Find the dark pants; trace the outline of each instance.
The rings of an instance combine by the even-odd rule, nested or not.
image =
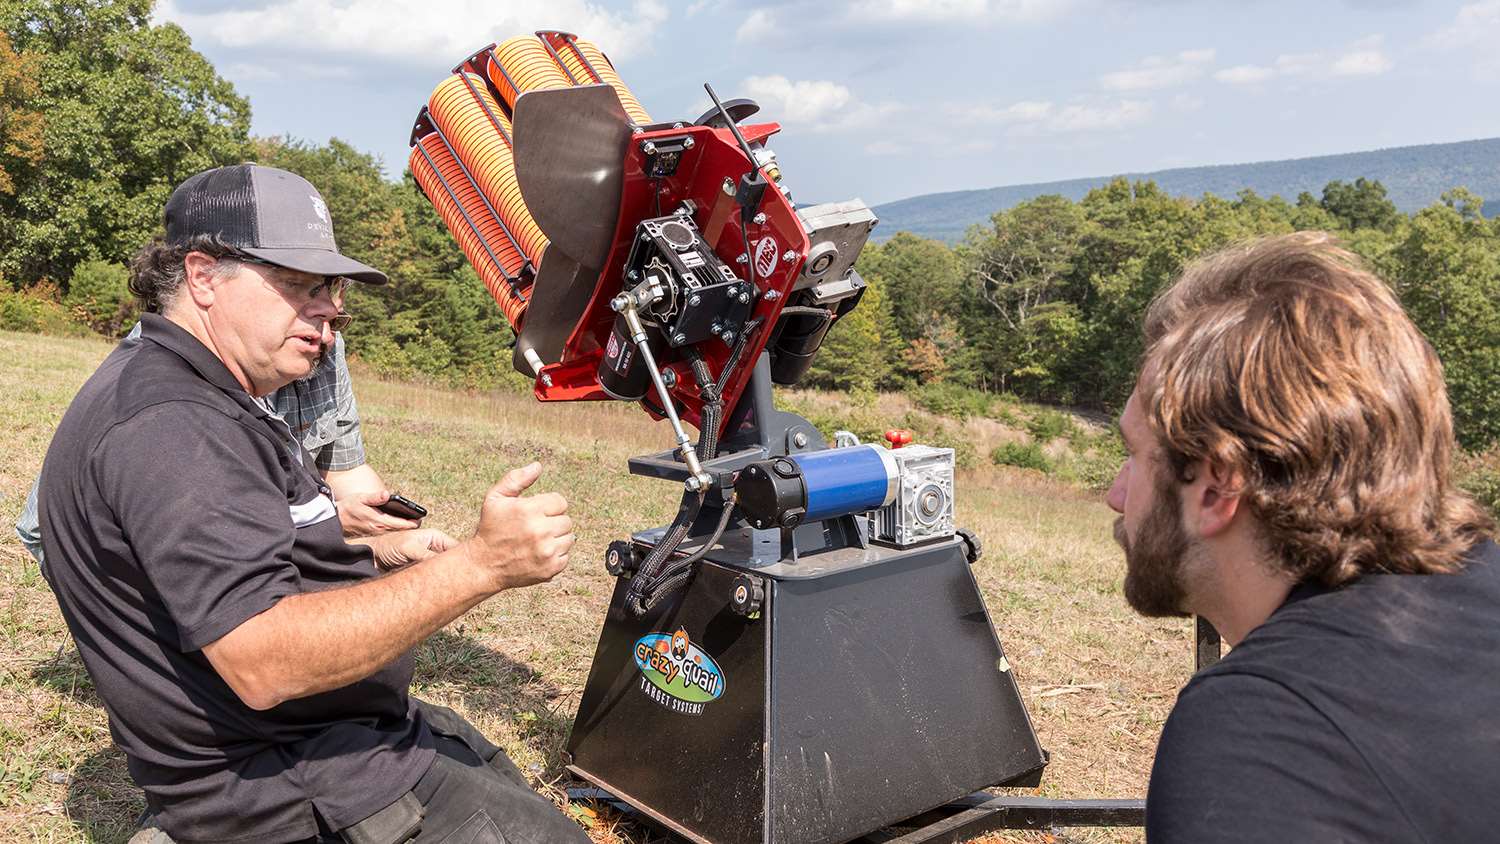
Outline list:
[[[412,795],[422,804],[424,812],[416,844],[563,844],[570,842],[589,844],[590,838],[553,803],[537,794],[505,753],[453,710],[418,701],[437,742],[438,753],[432,766],[412,790]]]
[[[416,701],[436,740],[437,754],[430,768],[407,795],[372,817],[336,833],[327,832],[304,844],[551,844],[590,844],[589,836],[552,803],[535,792],[504,752],[452,709]],[[130,844],[171,844],[171,840],[148,816]]]

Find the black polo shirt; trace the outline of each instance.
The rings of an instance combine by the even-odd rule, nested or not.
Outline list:
[[[415,784],[433,760],[433,742],[407,694],[413,664],[409,653],[360,682],[256,712],[242,703],[199,650],[288,595],[346,586],[378,575],[367,547],[345,544],[332,502],[309,457],[282,424],[251,399],[216,356],[189,333],[161,316],[146,315],[142,343],[116,349],[83,387],[61,421],[43,466],[39,501],[49,581],[107,712],[113,734],[162,826],[177,842],[287,842],[316,835],[319,815],[330,829],[352,824],[393,802]]]

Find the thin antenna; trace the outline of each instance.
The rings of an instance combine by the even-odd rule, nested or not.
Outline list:
[[[761,169],[749,145],[740,132],[735,121],[731,117],[720,101],[712,87],[709,83],[705,83],[704,87],[726,124],[733,134],[742,149],[749,159],[756,170]]]

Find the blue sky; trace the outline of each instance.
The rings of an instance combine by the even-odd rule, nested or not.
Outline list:
[[[404,169],[410,123],[431,89],[462,57],[488,43],[541,28],[572,30],[599,43],[655,120],[693,119],[708,105],[701,83],[711,81],[721,96],[752,96],[785,129],[772,143],[798,202],[861,198],[872,204],[924,193],[1194,165],[1244,162],[1500,136],[1500,0],[1456,4],[1415,0],[1239,0],[877,0],[748,2],[649,0],[240,0],[163,0],[156,18],[177,22],[253,106],[253,133],[323,141],[336,136],[380,157],[392,177]]]

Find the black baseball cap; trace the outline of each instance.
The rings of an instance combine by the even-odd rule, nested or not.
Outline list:
[[[372,284],[386,284],[386,274],[338,253],[328,209],[320,193],[304,178],[281,169],[248,163],[211,169],[190,177],[175,189],[165,207],[166,242],[181,245],[195,235],[217,233],[225,243],[253,257],[281,267],[322,276],[341,276]]]

